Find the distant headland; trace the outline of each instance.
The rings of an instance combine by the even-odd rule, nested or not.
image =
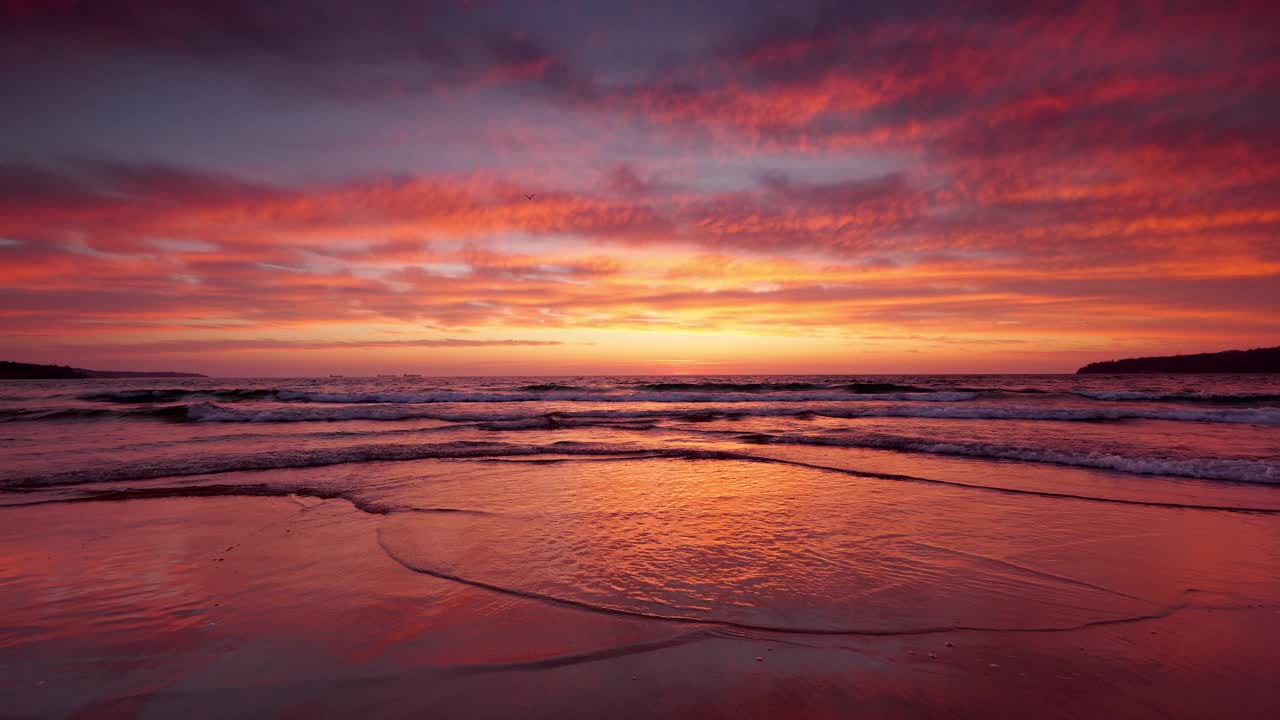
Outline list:
[[[1077,374],[1165,373],[1280,373],[1280,347],[1264,348],[1184,355],[1134,358],[1091,363],[1077,370]]]
[[[0,361],[0,379],[77,379],[100,378],[144,378],[148,377],[169,378],[199,378],[208,376],[192,373],[168,372],[109,371],[91,370],[60,365],[46,365]]]

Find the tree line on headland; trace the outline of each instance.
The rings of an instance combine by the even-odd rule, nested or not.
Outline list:
[[[203,375],[192,373],[164,372],[110,371],[89,370],[62,365],[46,365],[14,362],[10,361],[0,361],[0,379],[76,379],[99,378],[159,377],[178,378],[207,377]]]
[[[1172,356],[1134,358],[1091,363],[1077,370],[1077,374],[1167,373],[1280,373],[1280,347],[1264,348]]]

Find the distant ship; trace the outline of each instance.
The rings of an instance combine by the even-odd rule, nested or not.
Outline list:
[[[403,377],[412,378],[419,378],[423,376],[419,374],[418,374],[404,374]]]
[[[376,376],[385,378],[396,377],[396,375],[392,374],[381,374],[381,373]]]
[[[330,374],[329,377],[334,378],[340,378],[345,377],[344,375],[336,374]]]

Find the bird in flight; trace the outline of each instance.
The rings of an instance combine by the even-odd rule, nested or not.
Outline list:
[[[525,196],[528,200],[532,200],[535,196],[534,194],[525,194]]]

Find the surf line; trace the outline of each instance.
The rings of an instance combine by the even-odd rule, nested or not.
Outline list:
[[[275,486],[260,483],[235,485],[192,485],[173,487],[124,488],[108,490],[87,490],[84,495],[66,497],[38,498],[31,501],[0,505],[0,510],[45,505],[168,499],[216,497],[263,498],[287,498],[296,500],[303,497],[321,500],[342,500],[351,504],[355,510],[375,516],[419,513],[423,514],[444,513],[475,515],[492,515],[488,511],[462,508],[442,507],[418,507],[382,503],[335,489],[325,489],[306,486]],[[1,489],[13,495],[18,495],[39,492],[31,489]]]
[[[1058,499],[1064,499],[1161,508],[1223,512],[1266,514],[1280,514],[1280,508],[1259,508],[1243,506],[1222,506],[1103,497],[1042,490],[1032,490],[973,484],[904,475],[868,472],[784,459],[747,455],[743,454],[742,460],[751,462],[774,463],[854,476],[895,481],[931,484],[988,491],[1016,495],[1027,495]]]
[[[1020,489],[958,482],[898,474],[881,473],[829,466],[782,458],[754,455],[733,451],[709,450],[674,451],[655,449],[634,451],[651,454],[606,458],[612,462],[649,459],[704,460],[726,460],[785,465],[855,477],[888,481],[920,483],[1007,494],[1172,509],[1261,514],[1280,514],[1280,508],[1261,508],[1245,506],[1224,506],[1114,498],[1041,490]],[[476,457],[456,459],[463,461],[494,462],[522,462],[548,464],[602,461],[605,458],[540,458],[533,460],[509,460],[505,458]]]
[[[609,607],[543,593],[506,587],[415,564],[389,547],[383,535],[383,527],[377,529],[378,544],[388,557],[409,571],[499,594],[597,614],[667,623],[719,627],[735,630],[790,635],[809,635],[886,637],[924,635],[956,632],[1043,633],[1070,632],[1095,627],[1135,623],[1166,618],[1181,610],[1194,607],[1193,603],[1187,602],[1172,605],[1151,613],[1089,621],[1067,626],[1039,627],[992,627],[957,625],[904,628],[809,628],[764,625],[719,619],[653,613]]]
[[[864,471],[733,451],[598,446],[594,445],[564,446],[507,446],[487,444],[481,447],[379,445],[351,448],[368,451],[355,456],[305,457],[293,462],[275,462],[255,467],[210,467],[179,469],[169,472],[129,477],[111,476],[83,482],[34,482],[32,478],[21,478],[7,487],[0,487],[0,493],[25,493],[102,482],[127,482],[199,475],[213,475],[234,472],[267,472],[280,469],[320,467],[365,462],[400,462],[413,460],[486,461],[515,457],[534,459],[541,455],[557,455],[612,456],[619,461],[638,459],[671,459],[691,461],[728,460],[786,465],[862,478],[899,482],[911,482],[1016,495],[1172,509],[1280,515],[1280,508],[1262,508],[1242,506],[1222,506],[1103,497],[1044,490],[1032,490],[973,484],[906,475]],[[120,498],[102,496],[98,499],[132,499],[142,497],[142,493],[132,494],[122,491]],[[541,458],[546,463],[573,462],[578,459]],[[266,484],[256,487],[257,494],[267,494]]]

